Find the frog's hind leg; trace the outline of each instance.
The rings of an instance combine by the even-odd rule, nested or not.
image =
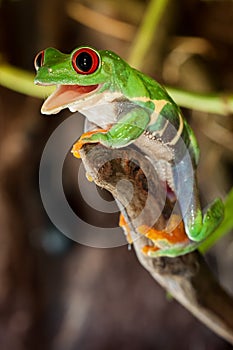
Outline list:
[[[182,246],[177,246],[165,249],[161,249],[154,247],[147,246],[143,247],[142,252],[149,257],[151,257],[151,258],[164,256],[171,257],[176,257],[182,255],[184,255],[193,251],[197,248],[199,244],[196,242],[192,242],[194,243],[190,243],[185,247],[181,245]]]
[[[192,220],[190,225],[189,215],[187,215],[187,217],[185,224],[186,222],[188,232],[187,233],[192,240],[198,242],[203,240],[209,236],[219,225],[222,221],[224,216],[224,207],[223,203],[221,199],[217,198],[211,204],[202,218],[201,208],[198,208],[196,214],[194,214],[194,218],[192,223]],[[201,223],[200,221],[201,218]]]
[[[174,178],[174,191],[176,195],[177,199],[177,204],[180,208],[181,214],[183,218],[186,233],[191,240],[198,242],[202,241],[212,233],[222,221],[224,214],[224,206],[221,200],[217,199],[212,203],[203,216],[201,210],[197,188],[196,176],[192,166],[191,167],[190,162],[185,156],[181,162],[173,168]]]

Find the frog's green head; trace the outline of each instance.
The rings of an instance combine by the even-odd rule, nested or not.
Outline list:
[[[118,91],[118,85],[114,78],[119,74],[116,74],[116,68],[119,72],[119,66],[127,64],[123,60],[111,51],[98,51],[89,47],[79,47],[70,54],[64,54],[53,48],[48,48],[38,53],[35,59],[35,66],[37,73],[35,80],[35,84],[42,85],[56,85],[57,89],[45,102],[42,107],[42,113],[48,114],[57,113],[62,109],[68,107],[72,109],[72,105],[88,100],[98,92],[107,90]]]

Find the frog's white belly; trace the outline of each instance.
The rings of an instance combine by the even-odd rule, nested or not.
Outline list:
[[[92,125],[95,124],[96,126],[104,129],[110,125],[116,123],[118,118],[117,107],[117,100],[122,98],[122,94],[118,92],[113,93],[105,91],[85,100],[82,101],[78,100],[77,104],[73,104],[69,109],[73,112],[78,111],[85,116]]]

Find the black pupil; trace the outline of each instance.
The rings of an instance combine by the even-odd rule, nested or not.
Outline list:
[[[91,69],[92,65],[92,59],[91,55],[85,52],[83,52],[79,54],[76,59],[76,64],[79,69],[84,72],[88,72]]]

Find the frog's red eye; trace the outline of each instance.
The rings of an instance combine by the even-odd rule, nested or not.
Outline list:
[[[36,71],[44,64],[44,51],[40,51],[36,56],[34,62],[34,64]]]
[[[89,74],[93,73],[98,69],[100,61],[99,54],[98,56],[97,52],[92,49],[88,48],[81,48],[74,52],[72,59],[72,63],[73,67],[77,73],[82,74]]]

